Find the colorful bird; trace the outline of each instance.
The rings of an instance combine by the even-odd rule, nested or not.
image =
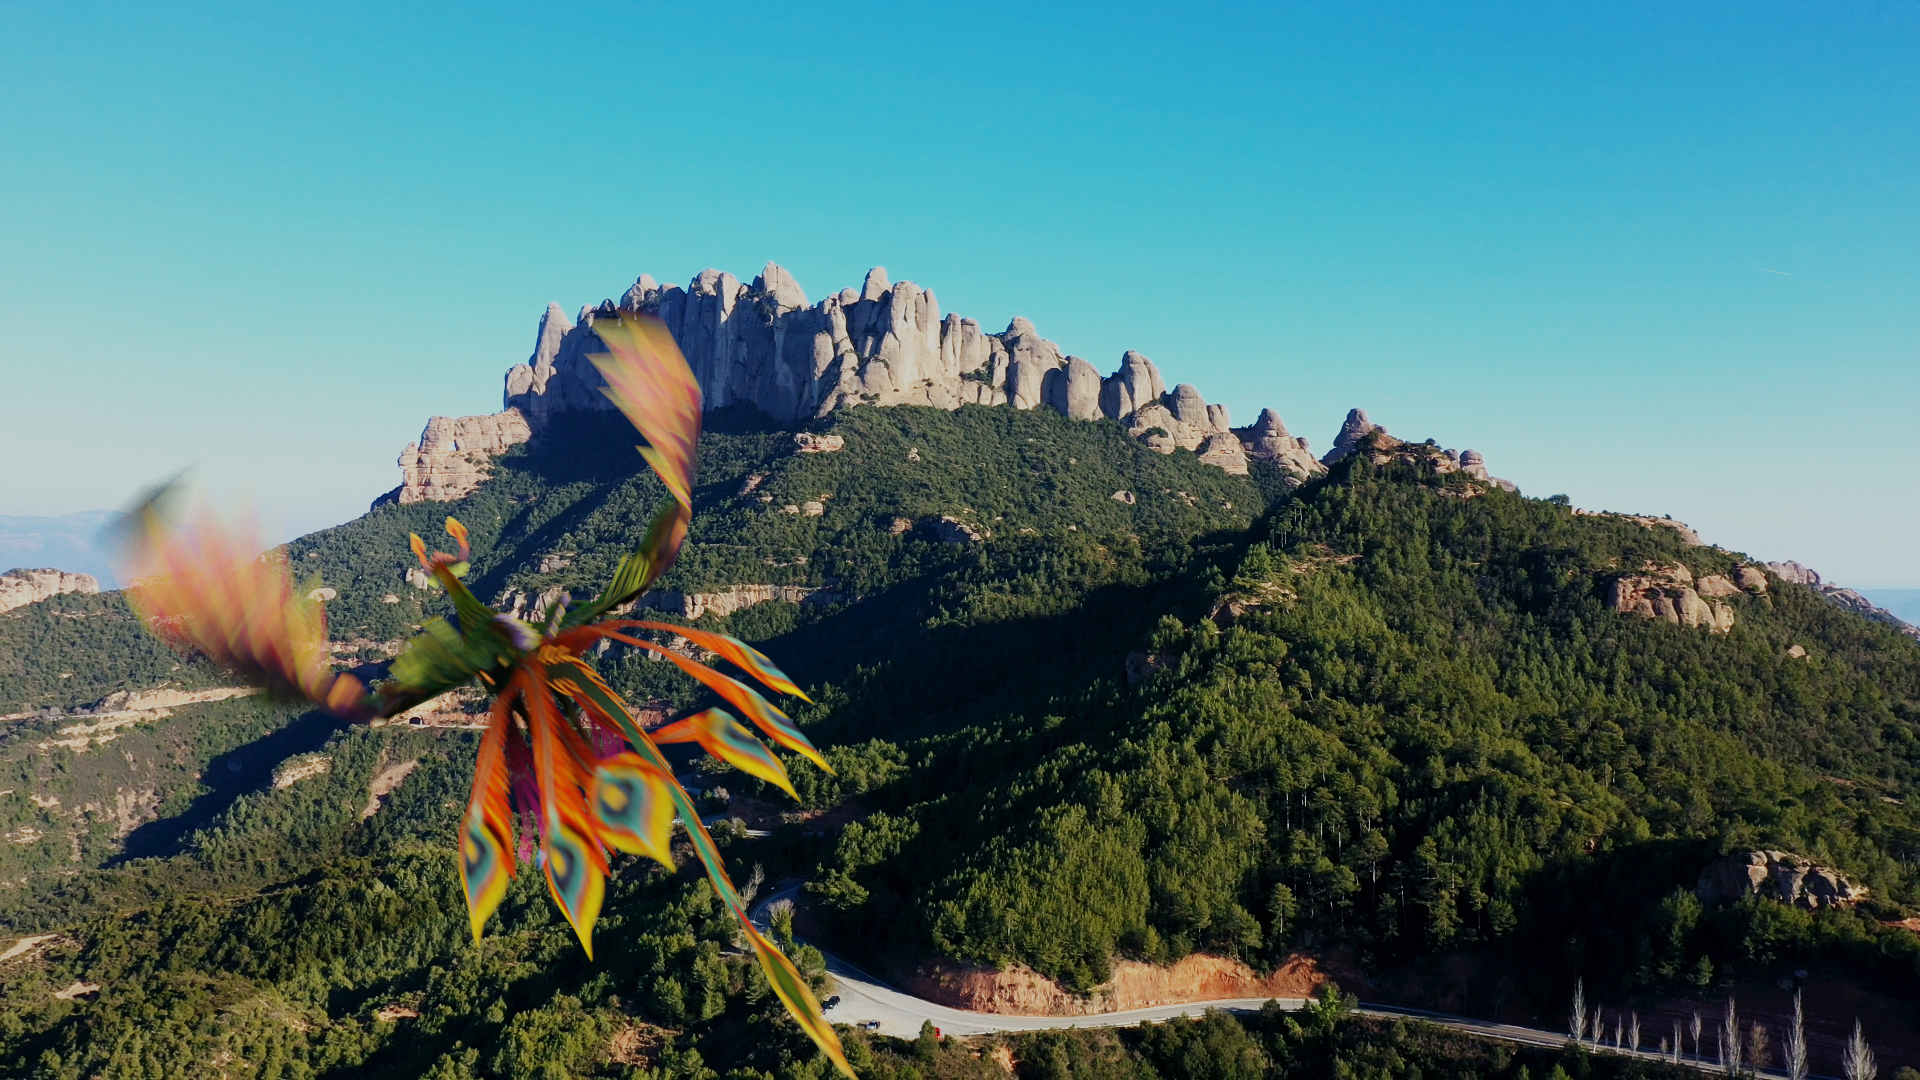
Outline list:
[[[647,440],[640,452],[669,490],[639,548],[620,561],[608,586],[592,601],[573,606],[563,596],[537,625],[483,604],[463,583],[471,551],[463,525],[446,519],[458,553],[430,553],[419,536],[410,536],[413,553],[453,600],[456,622],[433,618],[393,662],[389,678],[371,691],[352,675],[330,673],[323,606],[293,584],[283,552],[259,556],[252,535],[226,532],[209,517],[187,531],[171,528],[153,496],[134,514],[134,549],[143,572],[129,592],[145,623],[166,641],[193,649],[280,696],[307,699],[355,721],[397,715],[458,687],[478,683],[493,699],[458,837],[458,864],[476,942],[516,871],[515,804],[535,822],[546,884],[591,957],[591,932],[604,899],[610,849],[646,856],[673,870],[672,829],[677,817],[717,894],[734,915],[777,996],[812,1039],[848,1077],[854,1075],[813,994],[789,959],[755,928],[693,803],[658,748],[661,743],[694,741],[715,757],[793,793],[785,768],[769,748],[722,708],[710,708],[649,735],[582,654],[607,639],[658,653],[706,685],[773,740],[831,772],[823,757],[782,711],[753,687],[629,631],[668,630],[725,659],[775,693],[807,698],[765,655],[733,637],[675,625],[616,617],[671,566],[687,534],[701,407],[701,390],[663,323],[625,313],[593,327],[610,352],[590,357],[606,379],[605,393]]]

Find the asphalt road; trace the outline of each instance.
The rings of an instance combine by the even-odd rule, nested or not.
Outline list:
[[[1257,1013],[1270,998],[1221,999],[1083,1016],[1010,1016],[955,1009],[909,995],[823,950],[828,971],[837,985],[827,994],[840,1000],[826,1012],[831,1022],[860,1026],[877,1025],[877,1032],[904,1039],[916,1038],[923,1022],[930,1022],[944,1035],[963,1036],[1080,1027],[1113,1027],[1163,1021],[1178,1016],[1198,1017],[1211,1008],[1233,1013]],[[1465,1033],[1526,1045],[1556,1048],[1568,1043],[1567,1033],[1504,1024],[1453,1015],[1363,1002],[1356,1011],[1370,1017],[1415,1019]],[[787,883],[754,905],[750,913],[756,927],[767,933],[767,909],[774,901],[796,899],[800,885]],[[1652,1061],[1672,1061],[1653,1050],[1634,1051],[1602,1045],[1601,1051],[1632,1055]],[[1720,1072],[1717,1063],[1682,1060],[1706,1072]],[[1302,999],[1277,999],[1284,1009],[1298,1009],[1307,1003]],[[1762,1070],[1761,1078],[1781,1075]]]

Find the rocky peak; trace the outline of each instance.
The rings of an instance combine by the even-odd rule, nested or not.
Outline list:
[[[858,289],[843,289],[814,304],[786,269],[770,261],[749,285],[720,270],[703,270],[684,288],[659,285],[643,274],[617,304],[585,309],[572,324],[554,306],[543,319],[534,357],[508,373],[505,404],[520,411],[536,435],[566,412],[610,408],[587,356],[602,349],[591,328],[594,318],[620,309],[659,317],[674,335],[700,383],[707,409],[749,404],[780,422],[799,424],[859,405],[919,405],[950,409],[969,404],[1030,409],[1046,406],[1076,420],[1115,420],[1161,453],[1184,448],[1229,471],[1244,471],[1250,451],[1231,430],[1225,406],[1211,404],[1189,383],[1168,389],[1154,363],[1139,352],[1125,352],[1115,373],[1103,377],[1091,361],[1067,354],[1024,317],[1014,316],[1000,334],[986,332],[977,320],[942,313],[935,293],[910,281],[892,281],[884,267],[872,267]],[[1279,461],[1279,450],[1302,451],[1301,442],[1286,447],[1265,443],[1251,451],[1255,458]],[[1311,474],[1294,454],[1293,470]]]
[[[626,310],[658,317],[673,334],[700,385],[706,410],[748,405],[781,423],[798,426],[859,405],[912,405],[954,409],[966,404],[1053,409],[1074,420],[1113,420],[1158,453],[1185,450],[1228,472],[1245,473],[1252,461],[1275,463],[1295,484],[1306,482],[1372,439],[1376,452],[1402,446],[1358,409],[1351,411],[1324,463],[1269,408],[1248,428],[1232,429],[1226,406],[1208,403],[1194,385],[1180,382],[1169,390],[1152,359],[1128,349],[1110,376],[1042,336],[1030,318],[1013,316],[1002,333],[990,333],[977,320],[942,312],[934,290],[890,278],[884,266],[870,268],[859,288],[845,288],[814,304],[787,270],[769,261],[749,284],[711,267],[695,275],[683,289],[641,274],[619,299],[582,307],[575,320],[551,303],[539,321],[533,354],[506,372],[503,414],[432,422],[470,426],[475,434],[461,441],[430,429],[403,457],[400,499],[460,497],[484,476],[482,442],[505,446],[538,435],[568,413],[612,409],[589,357],[604,350],[593,323]],[[1432,463],[1441,472],[1461,471],[1495,484],[1478,453],[1448,451]],[[527,436],[508,430],[510,412],[525,424]],[[436,448],[449,441],[462,443],[454,458]]]
[[[1818,586],[1822,584],[1821,577],[1817,572],[1794,561],[1770,562],[1765,564],[1768,570],[1785,582],[1810,586]]]
[[[1322,464],[1331,465],[1350,455],[1359,448],[1363,439],[1376,432],[1386,436],[1387,429],[1370,421],[1364,409],[1354,408],[1348,414],[1328,453],[1322,460]]]
[[[1356,408],[1350,411],[1330,451],[1321,461],[1329,466],[1356,454],[1363,454],[1376,465],[1392,463],[1408,464],[1427,469],[1438,475],[1461,473],[1475,480],[1513,492],[1519,490],[1513,482],[1492,476],[1487,470],[1484,455],[1474,450],[1441,449],[1430,440],[1424,444],[1411,444],[1390,435],[1384,426],[1371,422],[1364,410]]]
[[[401,486],[381,500],[408,504],[424,501],[453,501],[474,491],[489,473],[492,457],[531,438],[531,428],[518,410],[510,408],[494,415],[452,418],[440,416],[430,418],[417,443],[409,444],[398,460],[403,476]]]
[[[0,575],[0,612],[20,607],[64,593],[94,594],[100,592],[99,582],[93,576],[82,573],[71,573],[51,568],[14,568]]]
[[[770,260],[752,283],[752,291],[773,300],[777,309],[781,311],[795,310],[809,306],[805,293],[790,273]]]
[[[1263,410],[1251,427],[1232,429],[1248,459],[1275,462],[1296,485],[1328,471],[1309,451],[1307,439],[1292,437],[1278,413],[1270,408]]]

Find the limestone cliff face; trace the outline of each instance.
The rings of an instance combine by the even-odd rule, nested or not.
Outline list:
[[[618,299],[582,308],[574,318],[552,303],[538,320],[532,354],[506,372],[502,413],[490,417],[436,418],[402,457],[403,484],[381,500],[405,502],[462,498],[484,479],[490,455],[539,435],[570,413],[613,409],[589,356],[605,351],[593,324],[629,311],[658,317],[673,334],[701,387],[706,411],[747,405],[784,424],[799,426],[856,405],[912,405],[952,409],[968,404],[1052,409],[1073,420],[1113,420],[1158,453],[1184,450],[1229,473],[1246,474],[1254,461],[1274,463],[1295,486],[1321,475],[1368,436],[1400,445],[1355,409],[1324,462],[1317,460],[1270,407],[1250,427],[1232,428],[1226,406],[1208,403],[1191,383],[1168,387],[1153,360],[1129,349],[1109,376],[1041,336],[1031,320],[1016,316],[997,334],[973,319],[942,311],[934,291],[908,281],[892,282],[882,266],[871,269],[862,284],[812,302],[790,273],[771,261],[749,283],[720,270],[703,270],[684,287],[659,283],[645,273]],[[1511,483],[1491,477],[1478,453],[1446,451],[1435,467],[1513,489]],[[799,452],[838,450],[832,436],[808,436]]]
[[[1705,627],[1715,633],[1727,633],[1735,623],[1734,609],[1716,598],[1734,595],[1742,591],[1725,577],[1711,576],[1697,581],[1685,565],[1674,564],[1670,566],[1649,565],[1645,573],[1624,575],[1615,579],[1609,587],[1608,606],[1615,611],[1660,619],[1688,627]]]
[[[91,575],[67,572],[49,568],[27,569],[16,568],[0,575],[0,612],[20,607],[63,593],[98,593],[100,588],[97,580]]]
[[[512,446],[530,440],[531,430],[523,415],[511,408],[493,415],[453,418],[438,416],[430,418],[417,443],[409,444],[398,460],[404,477],[395,497],[404,505],[422,501],[450,501],[464,497],[479,486],[488,474],[491,458]]]
[[[770,263],[748,284],[723,271],[705,270],[683,288],[643,276],[618,300],[583,309],[573,321],[555,304],[540,318],[533,354],[506,374],[504,404],[524,415],[536,435],[567,411],[611,409],[588,355],[604,350],[592,326],[626,310],[658,316],[673,333],[701,386],[706,410],[747,404],[783,423],[802,424],[857,405],[915,405],[952,409],[968,404],[1053,409],[1072,419],[1117,421],[1160,453],[1185,449],[1230,472],[1245,473],[1250,459],[1273,460],[1305,480],[1321,471],[1270,409],[1244,433],[1231,428],[1225,406],[1208,404],[1196,388],[1184,383],[1168,389],[1153,360],[1128,350],[1111,376],[1041,336],[1031,320],[1015,316],[1003,332],[991,333],[975,320],[941,311],[935,292],[911,282],[890,282],[884,267],[871,270],[860,287],[846,289],[813,303],[785,269]]]

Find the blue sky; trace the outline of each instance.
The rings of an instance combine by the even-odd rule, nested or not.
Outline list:
[[[770,257],[788,267],[816,300],[877,265],[936,289],[944,307],[998,326],[1016,313],[1104,369],[1135,347],[1246,421],[1268,404],[1324,449],[1347,408],[1360,405],[1397,434],[1483,450],[1497,473],[1587,507],[1676,515],[1721,544],[1769,559],[1796,558],[1856,587],[1920,587],[1920,308],[1920,7],[1834,4],[850,6],[526,5],[195,5],[192,11],[3,2],[0,12],[0,372],[8,408],[0,437],[0,515],[52,515],[119,505],[137,488],[193,462],[216,495],[254,494],[275,530],[289,534],[348,519],[398,480],[393,459],[429,416],[497,410],[501,372],[528,353],[540,311],[614,297],[642,271],[681,282],[708,265],[749,277]]]

